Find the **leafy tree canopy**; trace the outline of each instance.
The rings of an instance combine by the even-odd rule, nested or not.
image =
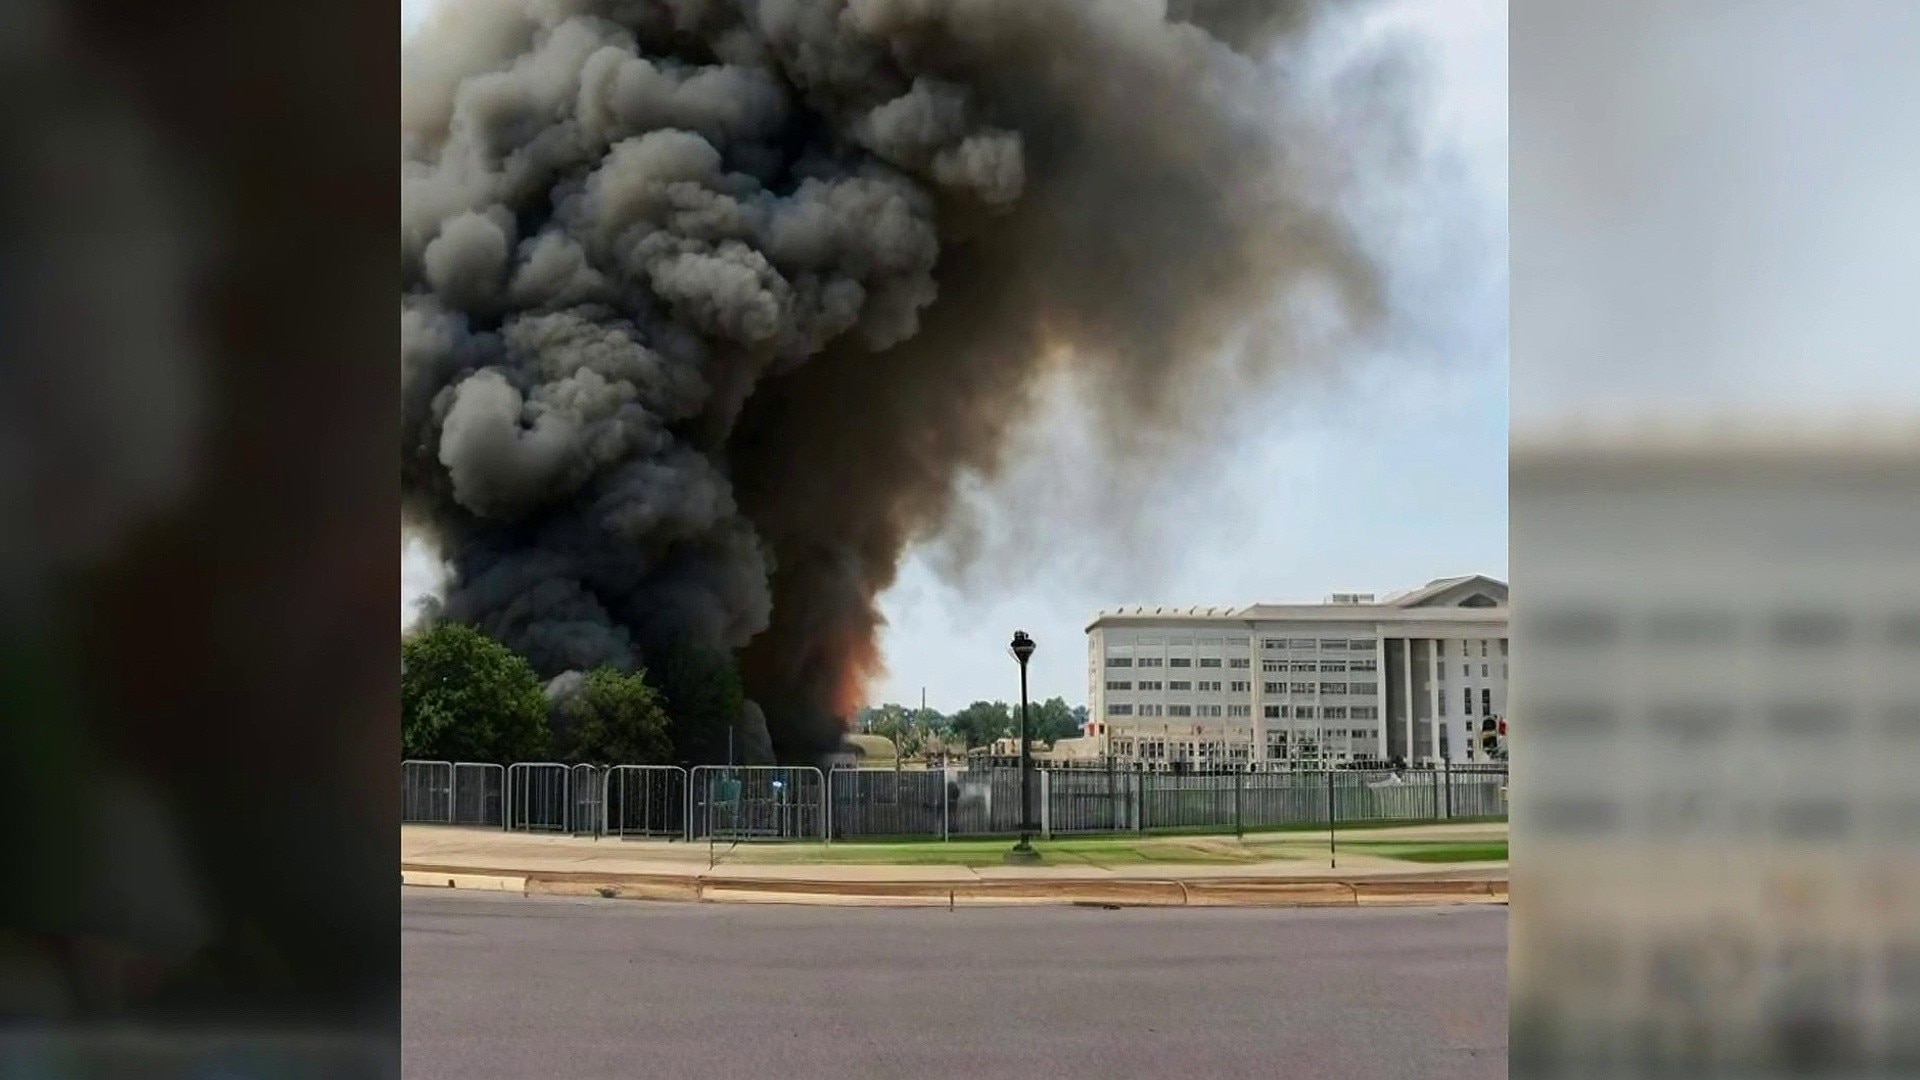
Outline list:
[[[875,708],[864,709],[860,718],[863,729],[891,740],[902,756],[911,757],[921,752],[928,736],[935,728],[925,724],[921,711],[895,703],[888,703]]]
[[[589,671],[579,683],[553,704],[556,752],[563,761],[642,765],[670,763],[673,749],[667,733],[668,721],[657,692],[648,684],[645,672],[628,674],[606,666]]]
[[[401,689],[403,753],[407,758],[505,763],[538,759],[545,755],[547,740],[547,704],[538,678],[526,659],[468,626],[438,622],[403,642]]]
[[[1043,702],[1029,704],[1028,722],[1030,740],[1049,743],[1080,735],[1080,725],[1074,709],[1068,705],[1064,699],[1056,696]],[[1018,726],[1018,707],[1014,706],[1013,720],[1015,731]]]
[[[995,739],[1014,733],[1012,710],[1003,702],[976,701],[953,715],[948,722],[948,731],[954,740],[969,747],[985,746]]]

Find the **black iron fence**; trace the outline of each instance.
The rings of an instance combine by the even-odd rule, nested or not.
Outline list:
[[[1468,766],[1363,770],[1165,772],[1114,768],[1035,769],[1030,781],[1031,825],[1041,835],[1120,832],[1228,832],[1340,823],[1427,822],[1505,817],[1505,768]],[[1021,826],[1019,769],[992,767],[943,770],[837,770],[829,775],[831,833],[835,838],[992,835],[1018,831]]]
[[[941,838],[1010,834],[1022,829],[1020,769],[1000,766],[889,770],[703,766],[689,771],[671,766],[613,766],[520,763],[509,766],[410,761],[402,763],[402,821],[614,836],[754,840],[902,837]],[[1034,769],[1028,779],[1029,807],[1024,819],[1041,835],[1135,832],[1223,832],[1365,823],[1498,819],[1506,816],[1507,769],[1499,764],[1405,768],[1302,770],[1145,771],[1118,767]]]

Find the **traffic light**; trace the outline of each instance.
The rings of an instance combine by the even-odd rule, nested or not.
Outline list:
[[[1496,756],[1498,752],[1501,732],[1499,723],[1493,717],[1488,717],[1482,720],[1480,735],[1480,747],[1484,756],[1490,759]]]

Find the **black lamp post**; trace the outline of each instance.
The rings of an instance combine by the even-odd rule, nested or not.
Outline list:
[[[1037,647],[1035,642],[1024,630],[1017,630],[1012,638],[1010,650],[1019,663],[1021,684],[1020,747],[1021,834],[1019,840],[1007,856],[1008,862],[1038,862],[1040,857],[1033,849],[1030,842],[1033,829],[1031,818],[1030,775],[1031,771],[1028,714],[1027,668],[1029,660]]]

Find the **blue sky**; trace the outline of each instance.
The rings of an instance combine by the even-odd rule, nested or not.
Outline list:
[[[1507,13],[1503,0],[1403,0],[1379,8],[1366,32],[1415,36],[1430,60],[1430,111],[1418,120],[1436,179],[1408,210],[1422,231],[1381,240],[1418,332],[1391,354],[1341,356],[1333,373],[1306,373],[1278,380],[1240,416],[1223,418],[1214,439],[1153,484],[1143,506],[1103,506],[1095,479],[1064,483],[1076,494],[1057,520],[1041,521],[1023,566],[960,574],[945,572],[937,544],[911,554],[882,605],[889,624],[881,641],[889,672],[873,687],[872,700],[918,701],[923,686],[930,706],[950,711],[977,699],[1017,696],[1017,672],[1003,645],[1017,626],[1041,643],[1030,673],[1036,697],[1086,698],[1084,625],[1097,609],[1127,604],[1241,604],[1263,600],[1318,599],[1337,589],[1387,591],[1458,573],[1507,573]],[[1070,436],[1035,436],[1024,471],[974,495],[991,513],[1034,503],[1019,496],[1025,484],[1056,486],[1079,475]],[[403,560],[403,601],[431,585],[432,566],[416,551]],[[1067,417],[1042,413],[1037,431],[1071,430]],[[1129,515],[1132,528],[1101,536],[1108,515]],[[403,3],[403,28],[430,5]]]

